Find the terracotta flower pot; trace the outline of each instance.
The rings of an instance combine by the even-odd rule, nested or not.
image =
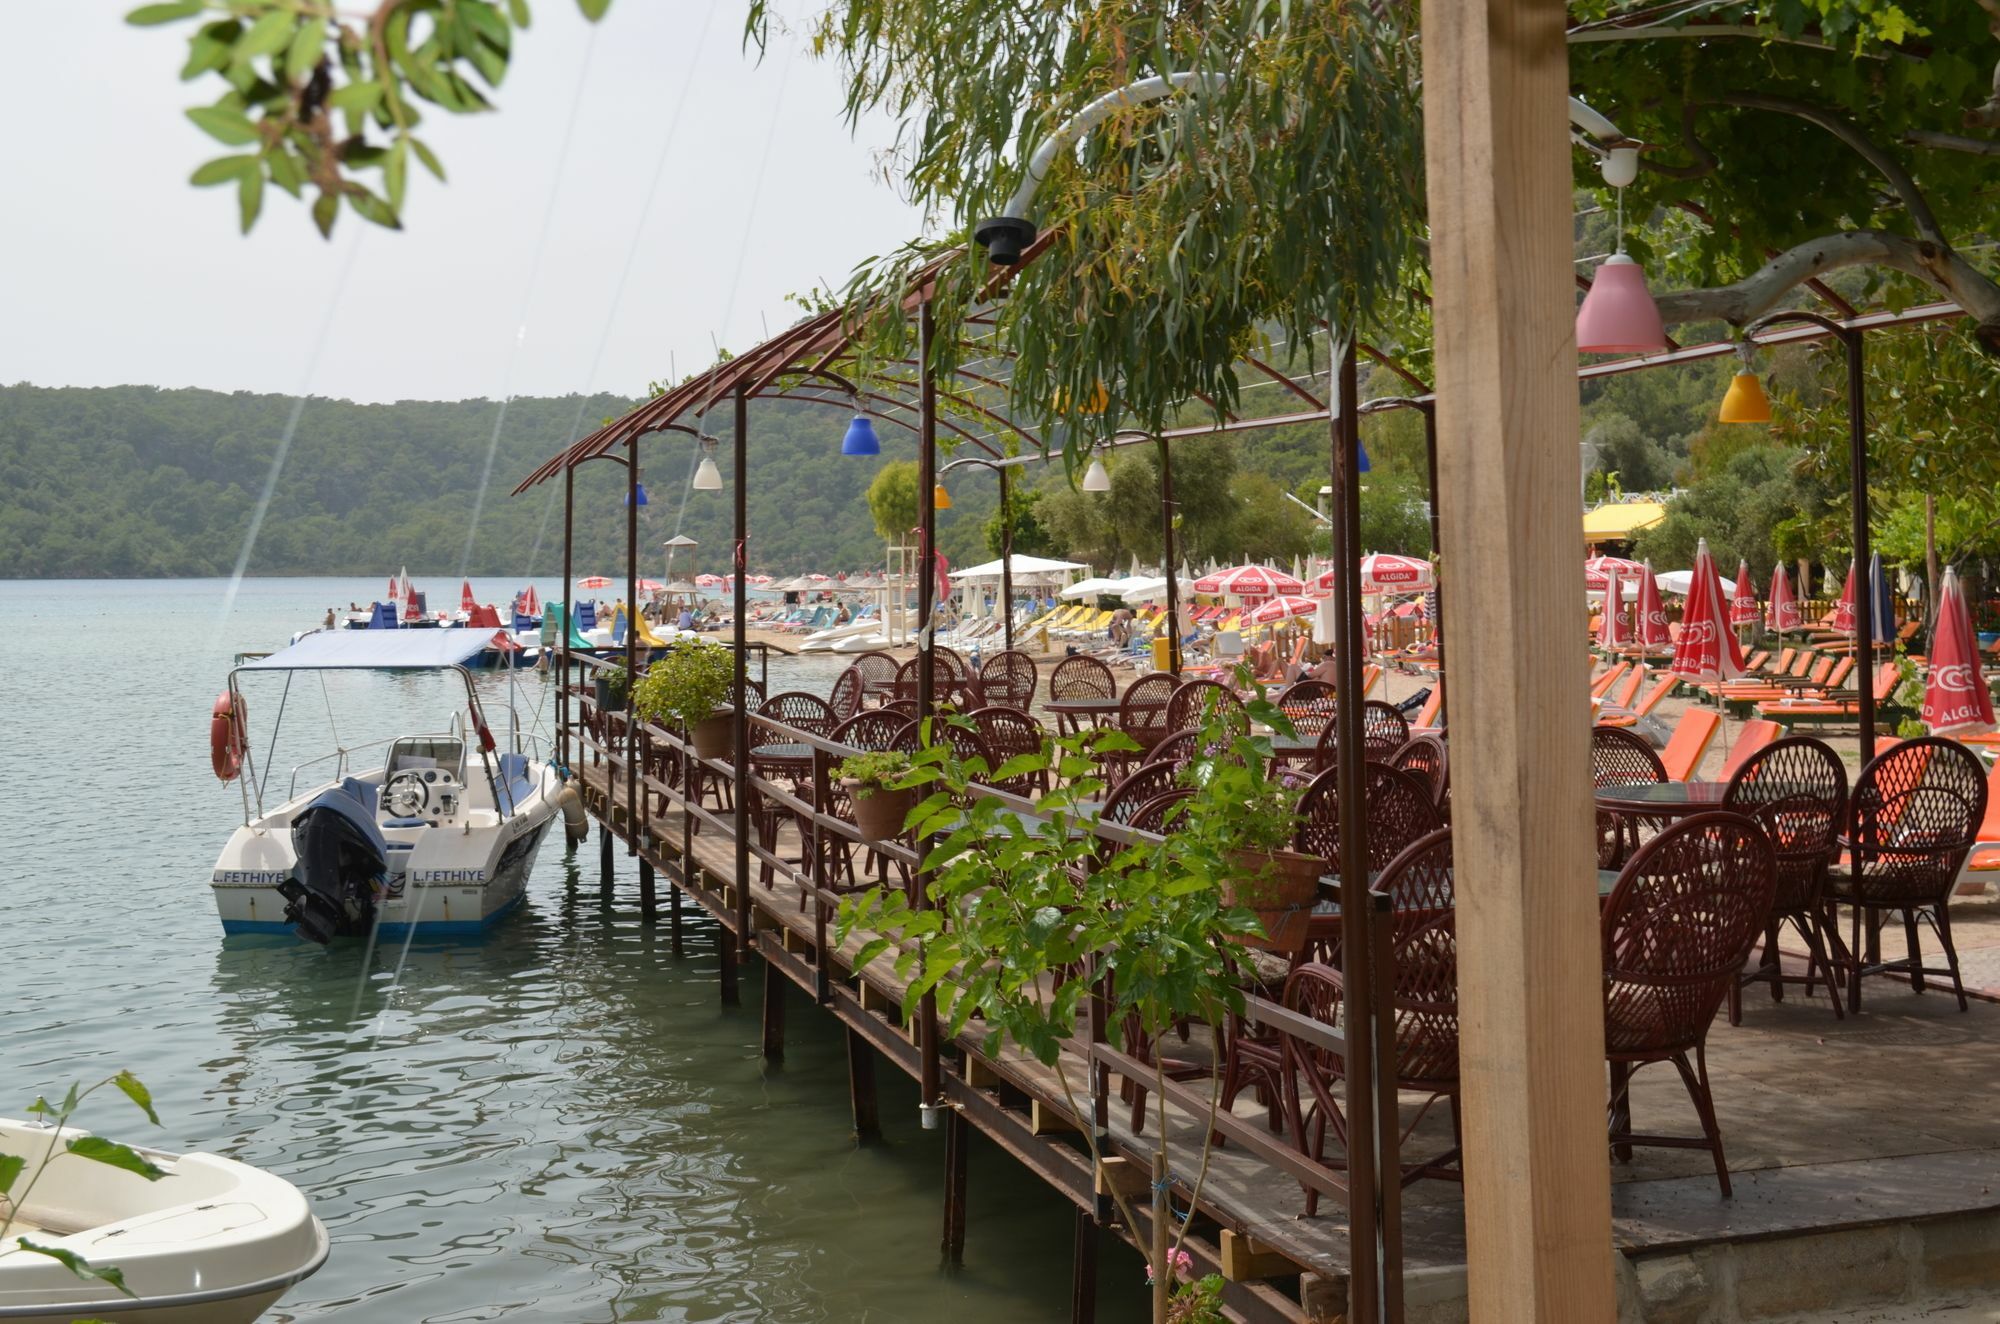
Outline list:
[[[891,789],[876,787],[864,794],[861,783],[854,779],[843,779],[841,784],[848,793],[854,808],[855,821],[863,840],[872,843],[893,842],[901,837],[905,821],[916,800],[915,788]]]
[[[691,736],[695,754],[704,759],[722,760],[732,757],[734,750],[734,713],[727,711],[719,711],[693,725]]]
[[[1320,858],[1287,850],[1267,851],[1244,850],[1231,855],[1237,873],[1221,885],[1222,903],[1253,911],[1264,931],[1264,938],[1245,938],[1247,945],[1292,954],[1305,947],[1312,908],[1318,898],[1320,877],[1325,867]]]

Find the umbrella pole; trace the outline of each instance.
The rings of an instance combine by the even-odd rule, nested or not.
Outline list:
[[[1165,439],[1156,437],[1161,481],[1162,555],[1163,574],[1166,582],[1165,594],[1168,642],[1167,657],[1169,674],[1179,675],[1181,670],[1180,637],[1177,614],[1177,593],[1174,570],[1174,530],[1173,515],[1176,508],[1174,494],[1170,448]]]

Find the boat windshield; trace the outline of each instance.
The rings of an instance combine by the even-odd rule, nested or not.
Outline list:
[[[384,784],[402,771],[439,769],[449,772],[455,781],[463,783],[464,742],[456,737],[444,736],[421,736],[398,739],[392,747],[384,771]]]

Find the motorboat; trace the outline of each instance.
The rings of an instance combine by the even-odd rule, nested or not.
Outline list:
[[[858,653],[889,649],[893,646],[887,636],[881,633],[879,628],[869,632],[844,636],[833,641],[827,651],[843,654]]]
[[[91,1133],[65,1125],[58,1136],[47,1123],[0,1119],[0,1160],[17,1159],[24,1165],[12,1187],[27,1194],[0,1240],[0,1322],[7,1324],[66,1324],[84,1318],[112,1324],[248,1324],[269,1309],[286,1290],[318,1270],[329,1254],[329,1235],[296,1186],[268,1172],[208,1153],[171,1154],[143,1148],[136,1151],[167,1174],[154,1181],[117,1166],[70,1154],[66,1145]],[[54,1258],[22,1248],[21,1240],[75,1254],[95,1268],[116,1268],[122,1275],[129,1297],[104,1281],[79,1277]]]
[[[291,933],[320,943],[347,936],[449,936],[481,933],[520,904],[539,845],[558,809],[562,782],[553,766],[524,746],[517,722],[503,753],[488,726],[468,666],[489,645],[485,632],[474,630],[312,632],[285,649],[235,667],[211,714],[211,755],[217,776],[240,785],[245,816],[215,862],[211,885],[225,933]],[[438,730],[406,733],[358,747],[344,747],[293,768],[283,802],[268,808],[277,778],[252,760],[242,679],[256,673],[297,673],[335,671],[430,672],[462,682],[466,705]],[[378,749],[380,765],[360,766]]]

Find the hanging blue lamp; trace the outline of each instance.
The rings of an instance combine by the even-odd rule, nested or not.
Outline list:
[[[621,503],[625,505],[635,505],[639,507],[645,507],[649,505],[649,499],[643,481],[635,484],[633,491],[628,494]]]
[[[842,451],[843,456],[874,456],[880,454],[880,445],[871,419],[863,413],[857,412],[852,419],[843,440]]]
[[[1370,458],[1364,446],[1357,436],[1357,458],[1356,473],[1361,474],[1369,473],[1372,467]]]

